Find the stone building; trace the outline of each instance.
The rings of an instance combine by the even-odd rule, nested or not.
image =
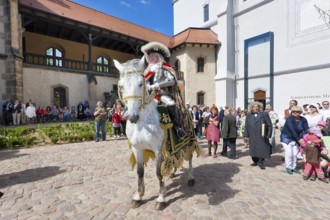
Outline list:
[[[188,28],[171,37],[83,6],[67,0],[56,1],[46,0],[1,0],[0,6],[0,105],[6,99],[12,99],[17,98],[26,102],[30,100],[43,107],[55,104],[68,107],[75,106],[81,101],[88,100],[93,107],[97,100],[104,100],[106,95],[116,94],[119,75],[113,64],[113,59],[123,62],[135,58],[143,57],[140,48],[148,42],[157,41],[169,47],[172,53],[170,64],[178,69],[177,78],[185,100],[195,104],[214,104],[214,92],[215,60],[216,52],[220,47],[217,35],[209,28]]]

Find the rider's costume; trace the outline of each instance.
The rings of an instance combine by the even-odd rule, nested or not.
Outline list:
[[[153,88],[156,92],[156,99],[161,102],[166,106],[172,120],[174,129],[180,138],[187,136],[186,132],[182,129],[178,112],[177,104],[173,96],[173,89],[177,89],[176,81],[175,76],[175,72],[169,64],[165,62],[164,57],[170,57],[170,52],[167,47],[160,43],[156,42],[150,42],[142,47],[141,49],[145,56],[146,62],[149,63],[144,76],[147,81],[147,86]],[[148,57],[150,53],[155,53],[160,54],[159,58],[159,62],[155,64],[151,64]]]

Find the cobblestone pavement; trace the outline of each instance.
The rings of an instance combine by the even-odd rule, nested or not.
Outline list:
[[[248,153],[248,149],[243,148],[242,140],[239,139],[237,149],[239,158],[235,160],[220,156],[216,158],[201,156],[193,160],[196,183],[192,188],[187,186],[187,172],[188,162],[184,163],[184,168],[178,172],[176,178],[166,180],[167,189],[166,206],[162,212],[154,209],[159,188],[155,170],[155,161],[150,161],[145,171],[145,177],[146,191],[142,205],[136,209],[131,208],[131,199],[137,188],[137,177],[136,172],[132,171],[128,163],[130,152],[127,146],[127,139],[96,142],[89,142],[38,147],[9,151],[0,151],[0,190],[6,194],[0,199],[0,219],[75,219],[79,220],[90,219],[207,219],[329,219],[330,185],[319,181],[304,181],[299,174],[291,175],[285,174],[281,150],[272,156],[272,160],[266,160],[266,170],[250,166],[251,160]],[[206,141],[201,141],[202,151],[207,152]]]

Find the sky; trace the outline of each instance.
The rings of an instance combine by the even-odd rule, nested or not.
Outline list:
[[[133,23],[147,28],[164,34],[169,36],[173,36],[173,13],[172,0],[70,0],[72,1],[93,9]]]

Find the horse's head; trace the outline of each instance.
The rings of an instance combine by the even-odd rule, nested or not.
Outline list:
[[[146,92],[145,84],[145,80],[143,74],[145,68],[144,65],[144,58],[140,59],[135,59],[128,61],[122,64],[115,60],[114,61],[115,67],[119,70],[120,74],[120,79],[118,85],[119,91],[119,97],[123,103],[127,106],[128,119],[133,123],[137,122],[139,118],[139,113],[142,106],[144,105]]]

